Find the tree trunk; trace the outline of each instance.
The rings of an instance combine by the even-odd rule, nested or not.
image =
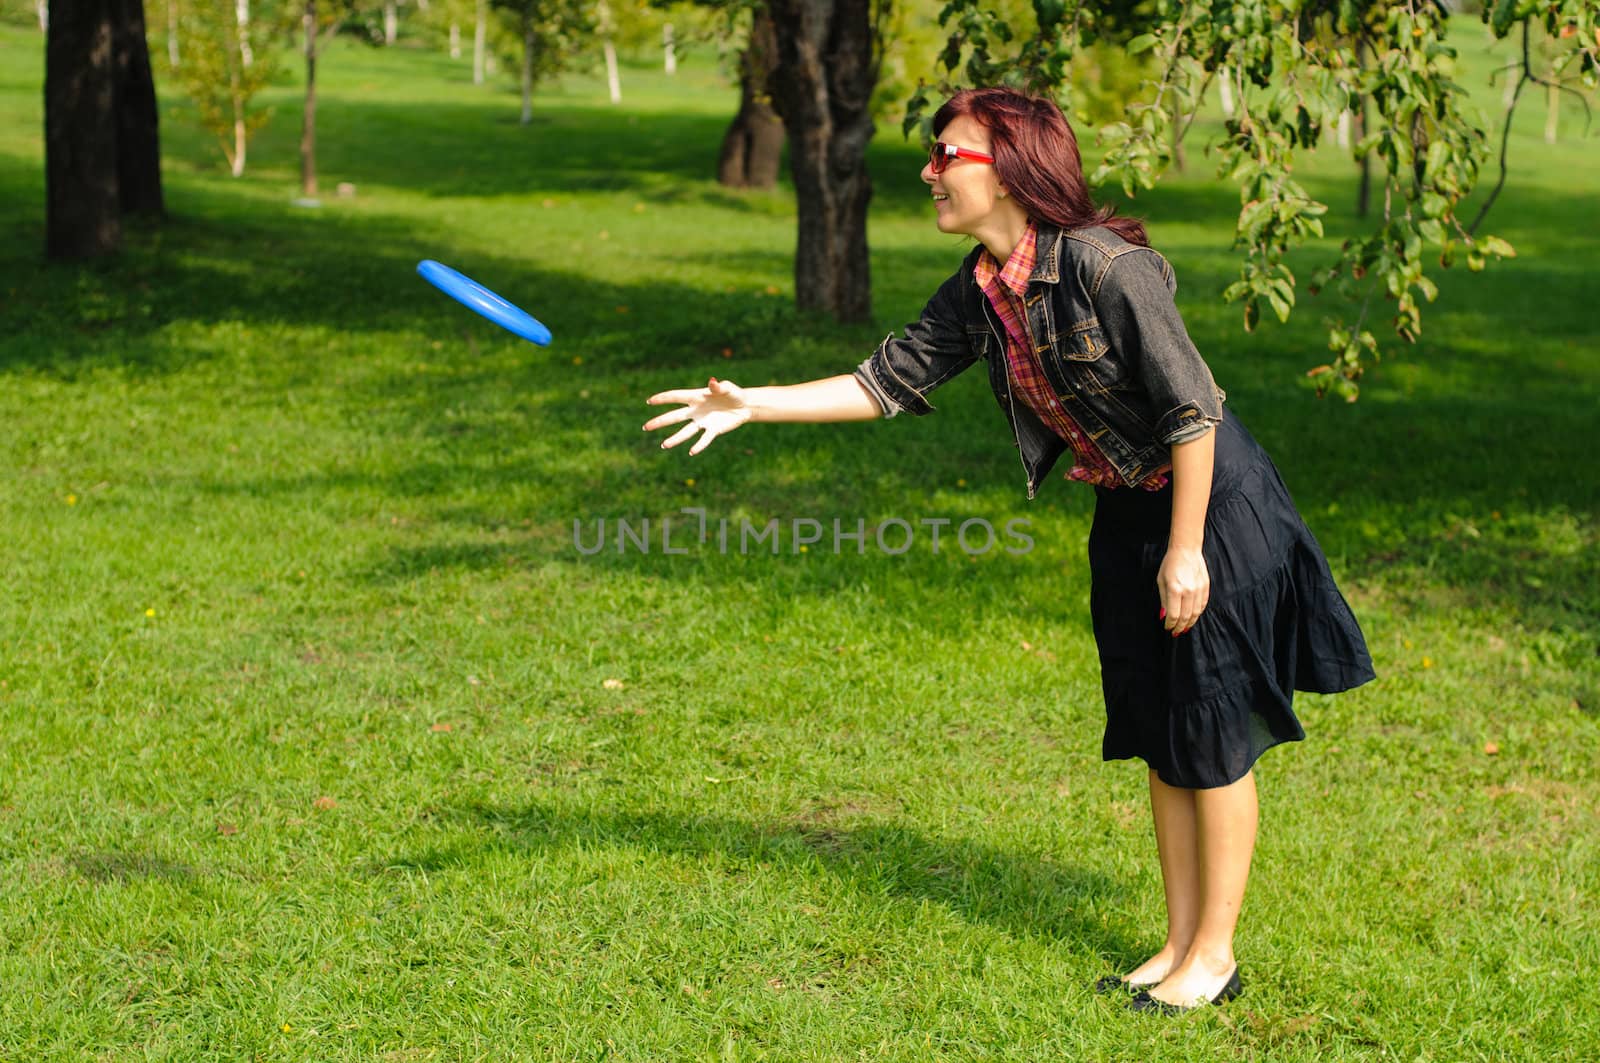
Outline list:
[[[236,21],[238,29],[239,52],[245,69],[251,67],[253,63],[253,54],[249,38],[250,17],[249,0],[236,0]]]
[[[232,89],[231,93],[233,118],[234,148],[229,158],[231,175],[236,178],[241,177],[245,168],[248,136],[245,101],[241,85],[241,77],[236,71],[232,76]]]
[[[619,71],[615,46],[612,38],[608,36],[604,39],[603,48],[606,67],[610,100],[612,104],[621,104],[621,95]]]
[[[664,71],[667,75],[675,75],[677,64],[676,60],[674,31],[672,23],[668,22],[663,25]]]
[[[384,32],[384,40],[386,45],[394,45],[397,39],[398,27],[398,18],[396,2],[389,0],[383,6]]]
[[[449,54],[451,59],[459,59],[461,55],[459,25],[453,21],[449,25],[448,33],[449,45]]]
[[[791,169],[797,195],[798,240],[795,264],[796,302],[800,310],[825,312],[841,321],[867,321],[871,306],[866,217],[872,189],[864,157],[874,129],[869,106],[879,71],[878,7],[873,0],[768,0],[778,40],[778,60],[774,80],[774,103],[789,136]]]
[[[1233,119],[1235,112],[1235,107],[1232,89],[1232,71],[1224,65],[1219,71],[1218,81],[1220,101],[1220,105],[1226,119]]]
[[[776,184],[784,139],[783,125],[771,103],[771,81],[777,60],[777,41],[775,25],[765,8],[758,8],[752,23],[749,42],[739,61],[741,97],[740,108],[725,134],[718,160],[718,182],[729,187],[771,188]]]
[[[115,103],[117,118],[116,143],[120,212],[156,216],[164,214],[159,138],[159,116],[147,41],[142,0],[114,0],[114,39]]]
[[[179,17],[177,0],[167,0],[167,49],[170,69],[174,71],[178,70],[180,66],[179,35]]]
[[[48,33],[49,13],[49,9],[48,0],[37,0],[36,8],[38,20],[41,32]]]
[[[305,0],[302,22],[306,68],[306,86],[304,102],[302,135],[300,145],[302,188],[302,198],[314,200],[318,195],[317,177],[315,157],[316,63],[317,30],[316,17],[316,0]]]
[[[478,85],[484,84],[485,74],[487,12],[487,0],[477,0],[474,45],[474,65],[473,84]]]
[[[536,36],[531,16],[525,14],[523,20],[523,31],[524,45],[521,69],[522,106],[520,124],[527,125],[531,123],[532,112],[531,107]]]
[[[87,259],[116,252],[121,242],[117,154],[117,116],[115,105],[114,20],[111,0],[83,0],[55,11],[47,33],[45,93],[46,188],[46,255],[57,260]]]
[[[1550,83],[1547,87],[1547,113],[1544,131],[1544,139],[1546,143],[1555,144],[1558,139],[1558,129],[1560,94],[1559,87]]]

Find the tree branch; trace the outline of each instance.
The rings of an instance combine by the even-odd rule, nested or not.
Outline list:
[[[1465,231],[1470,236],[1475,235],[1478,228],[1489,212],[1506,183],[1508,175],[1507,161],[1509,134],[1517,103],[1524,86],[1531,79],[1529,51],[1529,25],[1525,19],[1522,24],[1522,55],[1521,72],[1510,103],[1507,108],[1503,125],[1499,161],[1499,178],[1475,218]]]

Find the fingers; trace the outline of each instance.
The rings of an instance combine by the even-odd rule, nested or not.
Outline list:
[[[737,412],[743,405],[743,396],[738,386],[730,381],[719,380],[713,376],[708,379],[707,387],[700,389],[680,389],[656,393],[647,398],[647,404],[679,403],[681,407],[656,416],[641,426],[645,432],[692,420],[660,445],[662,449],[670,449],[689,439],[698,430],[703,430],[703,435],[689,450],[690,455],[700,454],[718,435],[744,422]],[[724,415],[730,410],[735,411],[730,420],[725,422]],[[718,423],[716,427],[710,427],[708,420]]]
[[[1176,616],[1169,616],[1170,630],[1173,637],[1177,637],[1187,632],[1198,618],[1198,611],[1195,607],[1195,596],[1192,591],[1180,595]]]
[[[1193,588],[1161,587],[1162,605],[1160,615],[1164,627],[1174,638],[1183,635],[1193,628],[1209,603],[1209,583]]]
[[[683,406],[676,409],[657,416],[643,425],[643,431],[650,431],[687,420],[692,416],[691,407]]]
[[[718,432],[712,429],[707,428],[702,435],[699,441],[690,448],[689,454],[693,456],[698,454],[704,450],[717,436]]]
[[[1199,619],[1209,604],[1209,583],[1199,589],[1199,600],[1196,606],[1195,611],[1194,618],[1191,622],[1190,627],[1197,623]]]
[[[711,393],[707,387],[696,389],[679,389],[657,393],[647,398],[647,404],[655,405],[676,403],[687,404],[705,399]]]
[[[671,449],[693,436],[700,426],[691,422],[661,443],[661,449]],[[695,449],[691,449],[691,453],[697,453]]]

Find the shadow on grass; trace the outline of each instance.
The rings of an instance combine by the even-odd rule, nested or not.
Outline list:
[[[102,883],[148,880],[184,880],[193,878],[200,873],[193,867],[148,854],[117,851],[79,853],[69,858],[69,863],[78,874],[93,882]]]
[[[515,808],[471,804],[442,811],[447,820],[464,823],[479,839],[426,852],[394,857],[367,868],[372,875],[395,870],[439,871],[454,868],[471,869],[488,853],[535,859],[553,851],[577,847],[638,848],[653,853],[693,858],[715,855],[745,864],[769,865],[803,878],[819,868],[864,896],[892,896],[913,904],[927,902],[943,906],[969,922],[990,925],[1016,937],[1068,942],[1115,962],[1136,962],[1135,942],[1101,914],[1126,896],[1126,888],[1100,874],[966,840],[933,838],[910,828],[884,823],[835,823],[826,815],[801,815],[789,821],[763,824],[724,817],[684,817],[663,813],[573,812],[535,805]]]
[[[625,192],[656,205],[708,205],[740,212],[792,212],[793,193],[786,154],[777,187],[769,191],[728,189],[715,183],[718,149],[737,101],[737,89],[729,89],[727,115],[660,111],[642,115],[614,107],[548,100],[539,104],[529,125],[521,126],[505,101],[486,97],[480,102],[390,102],[333,95],[324,98],[318,106],[318,166],[324,182],[400,188],[434,197],[500,197]],[[868,150],[867,165],[874,182],[873,209],[928,211],[928,191],[918,176],[926,155],[916,142],[876,142]],[[227,171],[214,147],[186,123],[172,124],[167,154],[202,160],[201,169],[224,177]],[[293,127],[286,123],[269,127],[251,157],[284,158],[294,156]]]
[[[382,584],[440,568],[479,568],[560,557],[598,569],[684,577],[684,566],[663,558],[574,557],[564,530],[574,517],[675,515],[685,476],[705,485],[695,503],[778,514],[851,516],[902,510],[958,479],[1011,490],[1021,479],[1000,417],[974,373],[939,393],[940,415],[922,422],[742,433],[695,460],[658,454],[640,436],[644,395],[664,387],[697,385],[708,372],[755,384],[845,372],[882,337],[874,328],[834,326],[797,313],[787,300],[700,288],[658,273],[623,285],[481,252],[464,264],[509,291],[533,293],[561,348],[479,363],[456,349],[437,356],[451,371],[439,378],[374,373],[349,400],[377,433],[441,444],[398,468],[243,479],[196,476],[202,491],[264,497],[362,489],[401,499],[462,535],[497,535],[495,543],[394,544],[353,577]],[[1284,363],[1321,360],[1315,328],[1295,327],[1242,339],[1231,328],[1232,311],[1194,300],[1191,327],[1242,418],[1269,447],[1323,545],[1357,578],[1403,565],[1517,611],[1535,624],[1594,632],[1597,487],[1587,452],[1595,388],[1582,358],[1528,357],[1523,341],[1564,342],[1583,352],[1600,342],[1600,320],[1585,312],[1589,276],[1581,256],[1501,263],[1491,275],[1460,275],[1428,317],[1426,358],[1381,364],[1357,408],[1320,403],[1281,384]],[[22,220],[1,259],[11,284],[0,318],[0,368],[31,367],[64,374],[99,365],[169,371],[218,355],[218,327],[235,324],[414,338],[499,335],[414,277],[415,262],[449,250],[451,233],[409,217],[266,209],[226,191],[189,192],[191,214],[133,234],[120,261],[88,268],[34,265],[41,228]],[[328,162],[368,181],[395,175],[435,196],[526,193],[522,174],[535,166],[549,188],[590,189],[597,174],[630,189],[710,188],[701,173],[722,121],[697,115],[630,122],[624,113],[562,108],[518,141],[474,133],[481,108],[346,105],[352,131]],[[1237,205],[1234,190],[1212,184],[1163,188],[1140,203],[1162,222],[1208,224]],[[873,254],[878,275],[927,276],[930,291],[960,256],[893,248]],[[1580,197],[1546,196],[1516,222],[1524,232],[1561,235],[1588,206]],[[788,270],[789,250],[689,250],[676,258],[773,274]],[[1218,291],[1233,277],[1234,260],[1220,252],[1181,265],[1185,293]],[[35,194],[38,170],[21,160],[0,157],[0,196]],[[1053,484],[1028,513],[1084,510]],[[713,583],[749,577],[725,566],[698,574]],[[415,153],[451,160],[445,167],[416,167]],[[874,151],[916,161],[911,145]],[[594,387],[600,396],[574,401],[572,388]],[[844,562],[827,577],[871,569]],[[921,298],[885,316],[914,316]],[[918,183],[903,203],[926,206]]]

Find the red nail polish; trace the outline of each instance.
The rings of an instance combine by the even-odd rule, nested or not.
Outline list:
[[[1162,608],[1159,609],[1159,619],[1166,619],[1166,612],[1163,606]]]

